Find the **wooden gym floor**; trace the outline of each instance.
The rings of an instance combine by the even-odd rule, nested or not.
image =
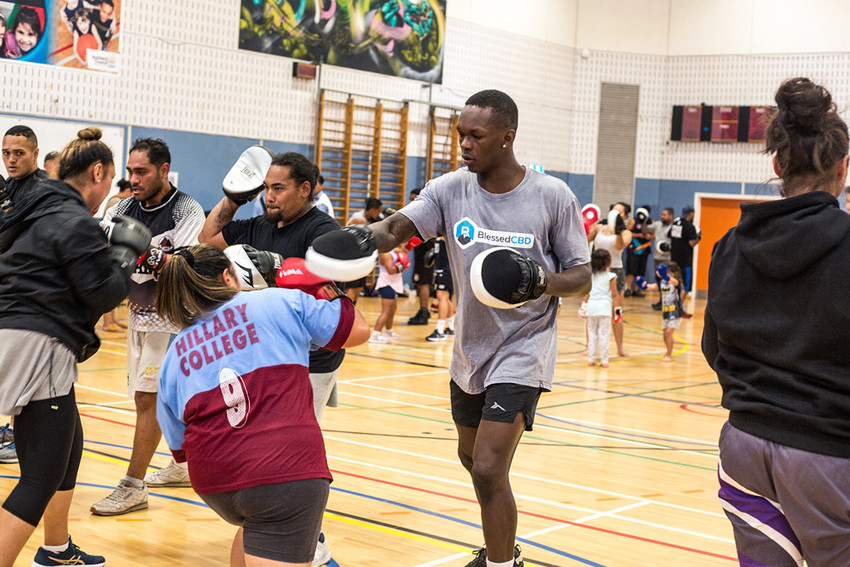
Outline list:
[[[716,499],[716,440],[727,413],[719,406],[720,388],[700,351],[703,302],[689,306],[695,317],[681,323],[672,364],[659,363],[663,350],[659,313],[650,308],[655,296],[626,299],[625,342],[630,359],[612,358],[609,369],[588,368],[583,357],[584,325],[576,315],[577,300],[565,300],[559,319],[559,350],[553,391],[541,397],[534,430],[524,435],[512,467],[512,484],[519,510],[518,538],[528,566],[735,566],[733,535]],[[389,345],[367,344],[349,351],[341,371],[339,407],[326,410],[323,421],[329,464],[334,476],[323,526],[334,560],[343,567],[389,566],[400,567],[463,566],[473,558],[469,551],[483,543],[477,505],[468,475],[456,460],[456,436],[449,409],[447,372],[452,342],[430,343],[423,339],[434,327],[405,325],[418,306],[415,298],[401,299],[394,327],[403,337]],[[80,366],[80,380],[76,390],[86,438],[83,460],[71,515],[72,537],[86,551],[107,556],[107,565],[125,567],[227,565],[234,528],[218,518],[189,488],[152,489],[149,509],[117,517],[91,516],[89,506],[109,493],[125,472],[133,437],[134,409],[125,387],[125,335],[106,332],[100,353]],[[18,465],[0,465],[0,498],[4,498],[17,480]],[[28,566],[41,540],[39,528],[15,565]],[[362,298],[358,305],[373,325],[380,308],[378,299]],[[151,466],[164,467],[171,457],[163,442]]]

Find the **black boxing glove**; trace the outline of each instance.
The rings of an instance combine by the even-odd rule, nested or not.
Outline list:
[[[151,231],[139,221],[119,214],[112,219],[112,225],[107,228],[107,236],[110,244],[109,253],[120,265],[131,273],[135,270],[139,257],[143,255],[150,245]]]

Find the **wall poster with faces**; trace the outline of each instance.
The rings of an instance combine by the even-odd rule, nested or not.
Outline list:
[[[121,0],[0,0],[0,59],[11,60],[117,73],[119,69],[119,31]]]

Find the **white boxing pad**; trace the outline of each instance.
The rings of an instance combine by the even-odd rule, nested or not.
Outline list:
[[[268,285],[253,263],[249,258],[242,245],[235,245],[227,247],[224,251],[225,255],[229,258],[235,269],[237,277],[243,290],[247,290],[262,289],[268,287]]]
[[[272,162],[273,154],[268,148],[258,145],[250,147],[243,152],[223,180],[222,187],[226,194],[237,196],[241,194],[250,194],[262,186]]]
[[[305,263],[308,270],[317,276],[330,280],[342,282],[350,282],[365,277],[375,269],[379,252],[375,251],[370,255],[362,258],[345,259],[333,258],[322,254],[310,246],[305,255]]]
[[[522,305],[526,302],[516,303],[508,303],[495,297],[488,291],[484,281],[485,262],[488,256],[500,250],[508,250],[513,251],[513,249],[506,247],[495,247],[480,253],[474,258],[470,268],[470,281],[473,293],[480,302],[491,307],[501,309],[512,309]]]

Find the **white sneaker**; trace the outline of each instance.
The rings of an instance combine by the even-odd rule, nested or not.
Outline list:
[[[382,336],[384,336],[392,340],[396,340],[401,338],[400,334],[394,331],[385,329],[382,334]]]
[[[378,343],[385,344],[390,342],[390,338],[385,336],[377,331],[373,331],[368,341],[370,343]]]
[[[321,567],[327,564],[331,559],[331,555],[329,550],[329,546],[326,540],[324,533],[320,533],[318,542],[311,567]]]
[[[91,506],[90,510],[94,515],[109,516],[119,515],[139,510],[148,508],[148,490],[146,486],[139,488],[134,487],[127,481],[122,479],[114,491],[107,497]]]
[[[172,459],[168,466],[158,470],[147,473],[144,480],[146,485],[154,487],[190,487],[191,485],[188,470],[180,466]]]

